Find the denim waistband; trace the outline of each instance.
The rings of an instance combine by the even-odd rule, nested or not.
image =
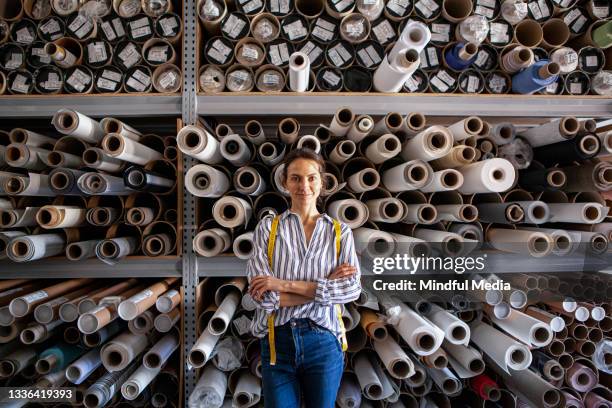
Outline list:
[[[307,318],[291,318],[290,320],[281,326],[279,327],[292,328],[311,328],[316,327],[316,325],[311,319]]]

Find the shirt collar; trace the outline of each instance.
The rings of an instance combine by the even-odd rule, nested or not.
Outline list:
[[[293,212],[289,209],[288,209],[282,213],[280,217],[281,220],[286,218],[290,216],[288,215],[292,215],[298,217],[297,213]],[[333,221],[331,217],[325,213],[322,213],[322,218],[330,223],[333,223]]]

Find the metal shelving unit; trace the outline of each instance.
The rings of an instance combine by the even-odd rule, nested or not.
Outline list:
[[[197,73],[196,30],[198,22],[196,11],[196,0],[183,0],[184,42],[183,50],[184,78],[182,94],[173,95],[155,94],[30,96],[0,97],[0,119],[49,118],[60,108],[70,108],[92,116],[136,117],[181,116],[185,124],[196,124],[199,115],[207,116],[268,115],[301,115],[306,116],[329,115],[341,106],[351,106],[355,112],[381,115],[393,111],[405,112],[418,111],[437,116],[451,116],[476,114],[492,117],[520,117],[541,118],[568,115],[597,118],[612,117],[612,99],[599,97],[489,95],[373,94],[319,93],[266,95],[258,93],[212,95],[196,94]],[[191,243],[196,230],[196,209],[194,197],[185,191],[183,203],[182,257],[153,259],[142,257],[127,258],[112,267],[94,259],[77,263],[56,259],[43,260],[24,264],[0,262],[0,278],[63,278],[84,277],[97,278],[120,277],[182,277],[184,300],[184,352],[189,351],[196,339],[196,289],[199,277],[214,276],[224,277],[245,275],[246,261],[230,256],[199,258],[193,254]],[[593,267],[605,269],[607,264],[590,260],[560,258],[547,264],[547,272],[568,272]],[[184,404],[196,383],[196,370],[184,364]],[[525,263],[516,263],[516,256],[511,263],[514,271],[525,272],[534,269]],[[195,161],[186,156],[182,164],[186,171]],[[499,258],[495,262],[510,264],[508,259]]]

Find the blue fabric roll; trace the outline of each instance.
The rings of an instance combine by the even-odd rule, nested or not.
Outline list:
[[[477,58],[477,54],[470,59],[466,61],[461,59],[459,55],[460,50],[464,48],[466,44],[462,43],[457,43],[455,46],[447,50],[445,56],[446,64],[452,69],[457,71],[461,71],[467,69]]]
[[[512,89],[514,93],[523,94],[532,94],[546,87],[556,81],[559,75],[554,75],[545,79],[540,78],[538,70],[550,62],[547,60],[540,60],[524,70],[516,74],[512,78]]]

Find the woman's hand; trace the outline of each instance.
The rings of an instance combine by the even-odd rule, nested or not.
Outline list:
[[[249,286],[249,293],[256,301],[261,301],[265,292],[270,291],[276,291],[283,292],[283,287],[284,281],[273,276],[266,275],[264,276],[257,276],[252,279]]]
[[[329,280],[339,279],[347,277],[354,275],[357,271],[356,267],[351,265],[347,263],[343,263],[345,264],[338,265],[335,269],[327,278]]]

